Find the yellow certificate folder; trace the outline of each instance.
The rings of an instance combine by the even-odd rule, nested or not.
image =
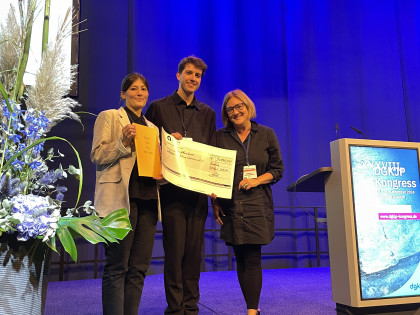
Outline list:
[[[136,135],[134,140],[136,149],[137,161],[139,176],[152,177],[159,177],[161,173],[161,166],[160,153],[158,141],[158,133],[156,129],[138,124],[133,124],[136,128]]]

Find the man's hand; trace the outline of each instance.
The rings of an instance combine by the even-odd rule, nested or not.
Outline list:
[[[170,134],[178,140],[182,140],[182,138],[183,138],[181,134],[177,132]]]

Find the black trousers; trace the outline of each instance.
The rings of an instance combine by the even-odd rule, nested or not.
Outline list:
[[[147,270],[150,264],[155,236],[157,219],[157,200],[145,200],[133,199],[130,203],[130,213],[129,217],[133,230],[129,232],[127,236],[118,243],[112,243],[105,246],[106,262],[102,279],[102,296],[103,314],[116,315],[138,314],[141,297]]]
[[[262,285],[261,249],[261,245],[255,244],[245,244],[241,245],[234,245],[233,247],[237,264],[237,274],[241,289],[247,305],[247,309],[258,309],[259,302]]]
[[[163,243],[165,255],[164,270],[164,278],[166,299],[168,305],[164,314],[198,314],[199,288],[199,284],[201,261],[201,254],[204,235],[204,229],[208,211],[208,200],[207,196],[186,190],[167,184],[161,190],[162,217],[163,235]]]

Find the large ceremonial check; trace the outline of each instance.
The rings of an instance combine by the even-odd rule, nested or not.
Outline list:
[[[165,179],[177,186],[190,190],[206,194],[216,194],[218,197],[230,199],[232,194],[232,188],[236,157],[236,151],[218,148],[186,139],[178,140],[168,133],[162,127],[162,174]]]

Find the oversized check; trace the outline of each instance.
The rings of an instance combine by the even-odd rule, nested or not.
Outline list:
[[[215,193],[218,197],[230,199],[232,194],[232,188],[236,157],[236,151],[219,148],[189,140],[178,140],[168,133],[162,127],[162,174],[165,179],[177,186],[190,190],[206,194]]]

